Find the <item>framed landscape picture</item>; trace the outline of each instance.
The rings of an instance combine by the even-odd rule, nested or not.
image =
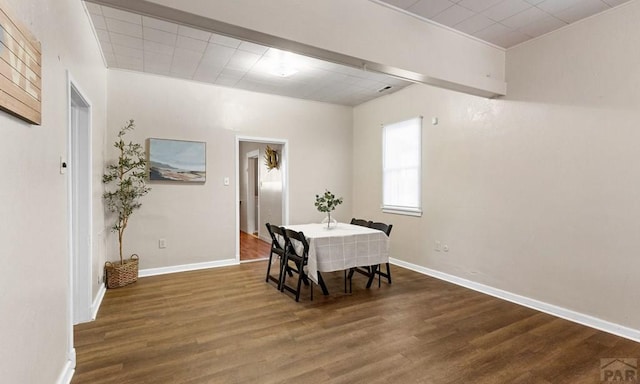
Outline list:
[[[149,181],[162,181],[196,183],[204,183],[206,178],[206,142],[189,141],[149,138],[147,144],[149,176]]]

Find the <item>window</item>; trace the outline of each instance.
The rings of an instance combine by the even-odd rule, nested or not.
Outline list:
[[[383,212],[422,216],[421,201],[421,144],[422,116],[396,123],[383,126],[383,202],[382,206]]]

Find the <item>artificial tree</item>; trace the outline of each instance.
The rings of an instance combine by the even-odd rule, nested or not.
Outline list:
[[[114,189],[105,191],[103,195],[108,211],[115,213],[117,217],[115,224],[111,227],[112,231],[118,232],[120,265],[124,264],[123,253],[123,238],[124,232],[128,225],[129,219],[133,212],[141,206],[140,199],[149,192],[150,188],[146,186],[146,164],[145,153],[141,145],[133,142],[125,143],[124,136],[135,127],[134,120],[130,119],[120,130],[113,146],[119,150],[119,155],[116,163],[107,165],[107,169],[103,177],[103,183],[108,184],[114,183]]]

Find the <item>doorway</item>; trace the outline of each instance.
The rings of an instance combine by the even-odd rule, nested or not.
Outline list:
[[[69,76],[69,109],[68,146],[66,168],[68,175],[68,191],[70,232],[69,247],[71,266],[72,318],[74,324],[92,320],[92,188],[91,117],[91,106],[89,101],[82,93],[76,83]]]
[[[236,169],[238,178],[237,189],[237,230],[236,253],[238,262],[261,260],[268,258],[271,240],[265,225],[267,222],[276,225],[282,225],[288,222],[287,146],[286,140],[243,137],[237,137],[236,154]],[[263,160],[268,149],[277,151],[279,158],[278,167],[269,167]]]

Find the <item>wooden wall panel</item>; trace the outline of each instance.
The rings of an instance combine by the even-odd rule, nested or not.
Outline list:
[[[41,45],[19,21],[12,17],[4,2],[0,1],[0,109],[33,124],[41,125],[41,93],[42,85],[41,72]]]

